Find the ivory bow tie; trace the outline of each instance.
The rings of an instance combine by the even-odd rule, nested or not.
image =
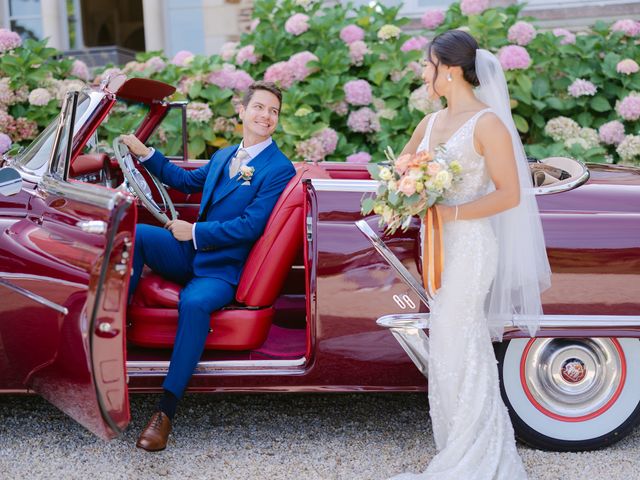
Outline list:
[[[229,170],[229,177],[233,178],[237,175],[240,170],[241,166],[243,166],[247,164],[251,158],[247,151],[244,149],[239,149],[234,158],[232,159]]]

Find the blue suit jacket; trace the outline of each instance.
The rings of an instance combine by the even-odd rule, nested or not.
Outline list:
[[[248,186],[242,179],[228,181],[228,164],[240,145],[231,146],[217,151],[205,166],[189,171],[172,164],[157,149],[151,158],[144,162],[145,167],[163,182],[185,193],[203,192],[199,215],[201,217],[205,207],[209,205],[205,221],[196,223],[195,234],[197,249],[194,261],[194,275],[199,276],[220,278],[233,284],[237,284],[247,257],[254,243],[262,234],[272,210],[289,181],[295,174],[295,168],[274,142],[247,164],[255,169]],[[227,176],[219,182],[219,191],[213,192],[221,176]]]

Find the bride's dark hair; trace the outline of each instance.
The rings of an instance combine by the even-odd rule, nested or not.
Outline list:
[[[440,63],[449,66],[457,66],[461,67],[464,79],[473,86],[479,86],[479,81],[477,77],[475,66],[476,56],[476,51],[479,47],[477,42],[473,36],[461,30],[449,30],[438,35],[430,42],[427,53],[427,60],[430,61],[435,56],[438,63],[432,62],[435,66],[435,72],[431,84],[434,85],[438,74],[438,67]]]

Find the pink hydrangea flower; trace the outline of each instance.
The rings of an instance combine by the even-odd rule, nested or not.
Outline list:
[[[7,29],[0,28],[0,53],[20,47],[22,42],[20,36],[16,33]]]
[[[508,29],[508,40],[511,42],[521,46],[525,46],[531,42],[535,38],[536,34],[536,30],[530,23],[523,21],[518,21]]]
[[[240,65],[246,61],[252,64],[257,64],[260,58],[255,52],[255,45],[248,45],[241,48],[238,52],[236,56],[236,63]]]
[[[314,163],[324,160],[325,156],[325,152],[324,147],[321,140],[317,137],[313,137],[309,139],[301,142],[296,145],[296,153],[305,161],[315,162]]]
[[[2,109],[0,109],[0,131],[6,132],[10,130],[14,124],[15,121],[12,115],[9,114],[6,110]]]
[[[422,17],[421,22],[424,27],[431,30],[436,28],[442,24],[445,19],[445,11],[442,9],[432,9],[426,11]]]
[[[601,126],[598,131],[599,137],[602,142],[609,145],[617,145],[623,141],[625,137],[624,125],[619,121],[615,120],[606,123]]]
[[[460,7],[463,15],[473,15],[480,14],[488,8],[489,8],[489,0],[461,0]]]
[[[160,72],[166,68],[166,63],[160,56],[154,56],[150,58],[145,62],[145,69],[149,69],[154,72]]]
[[[623,59],[617,64],[616,68],[617,72],[627,75],[638,72],[640,69],[640,67],[636,61],[632,59]]]
[[[335,152],[339,138],[337,133],[334,129],[330,128],[325,128],[313,136],[315,136],[320,139],[324,149],[326,155],[329,155]]]
[[[527,50],[523,47],[516,45],[509,45],[502,48],[498,53],[498,58],[503,69],[506,70],[525,69],[529,67],[532,61]]]
[[[47,89],[43,88],[36,88],[30,92],[28,99],[30,105],[37,106],[43,106],[47,105],[52,98],[51,93]]]
[[[254,32],[260,23],[260,19],[258,18],[256,18],[252,20],[249,26],[249,30],[250,32]]]
[[[7,150],[8,151],[12,144],[12,142],[10,137],[4,133],[0,133],[0,154],[4,154]]]
[[[355,41],[349,45],[349,50],[351,63],[357,66],[363,65],[365,55],[370,53],[367,44],[363,41]]]
[[[90,73],[88,67],[85,62],[77,59],[73,62],[70,74],[84,81],[88,81],[90,77]]]
[[[557,28],[552,31],[554,36],[561,38],[560,43],[562,45],[575,44],[576,40],[576,35],[568,30],[561,28]]]
[[[404,42],[404,43],[401,47],[401,51],[406,52],[414,50],[422,51],[430,41],[427,38],[422,36],[417,36],[411,38]]]
[[[213,114],[210,108],[206,103],[198,102],[190,102],[187,106],[187,119],[199,123],[205,123],[212,119]]]
[[[38,133],[38,127],[35,121],[23,117],[19,117],[21,118],[16,119],[14,137],[14,141],[19,142],[19,141],[32,139],[36,137]]]
[[[378,117],[374,111],[367,107],[363,107],[358,110],[351,112],[347,120],[348,127],[354,132],[367,133],[380,131],[380,125]]]
[[[248,88],[254,81],[250,75],[245,71],[236,69],[235,65],[224,64],[222,69],[211,73],[207,78],[207,82],[214,84],[220,88],[226,88],[234,90],[243,91],[247,90]]]
[[[623,32],[626,36],[633,37],[640,35],[640,22],[630,19],[622,19],[615,22],[611,27],[611,32]]]
[[[309,51],[304,51],[295,54],[290,58],[288,62],[293,73],[295,80],[299,81],[303,80],[316,71],[317,71],[317,68],[312,68],[308,66],[308,63],[312,61],[318,61],[318,57]]]
[[[341,40],[347,44],[351,44],[355,42],[364,40],[365,36],[365,31],[361,28],[356,25],[351,24],[346,26],[341,30],[340,35]]]
[[[174,56],[171,61],[172,64],[179,66],[185,66],[191,62],[194,58],[194,54],[187,50],[179,50]]]
[[[269,66],[265,72],[264,77],[265,81],[276,83],[282,88],[287,89],[295,82],[295,76],[289,62],[281,61]]]
[[[633,121],[640,119],[640,93],[636,92],[631,92],[630,94],[616,104],[616,111],[624,120]]]
[[[222,59],[226,62],[230,62],[236,55],[239,42],[227,42],[222,45],[220,53]]]
[[[328,108],[340,116],[344,116],[345,115],[349,112],[349,108],[347,103],[344,101],[337,101],[339,102],[332,103],[327,105]]]
[[[298,13],[291,16],[285,23],[285,30],[286,32],[295,36],[298,36],[305,32],[309,29],[309,16],[301,13]]]
[[[15,96],[13,91],[10,85],[10,80],[8,77],[0,78],[0,104],[5,105],[9,105],[13,104],[15,100]]]
[[[362,151],[349,155],[346,159],[347,164],[348,163],[361,164],[365,164],[370,162],[371,160],[371,156],[369,153]]]
[[[576,98],[582,96],[592,96],[596,94],[597,88],[593,83],[587,80],[581,79],[576,79],[568,88],[568,92],[571,96]]]
[[[353,80],[348,82],[344,86],[345,98],[346,102],[352,105],[361,106],[369,105],[372,100],[372,94],[371,85],[365,80]]]

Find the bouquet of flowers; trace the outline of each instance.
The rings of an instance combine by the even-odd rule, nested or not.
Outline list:
[[[441,147],[437,148],[435,157],[425,151],[414,154],[404,154],[397,158],[390,147],[384,152],[389,162],[389,166],[381,166],[377,164],[370,164],[368,169],[373,179],[379,182],[377,193],[372,196],[364,196],[361,206],[363,214],[373,213],[380,215],[380,226],[385,226],[385,233],[393,234],[399,227],[404,231],[409,227],[412,217],[417,215],[424,220],[429,208],[442,199],[445,192],[458,179],[462,170],[461,166],[457,161],[447,162],[444,157],[445,150]]]

